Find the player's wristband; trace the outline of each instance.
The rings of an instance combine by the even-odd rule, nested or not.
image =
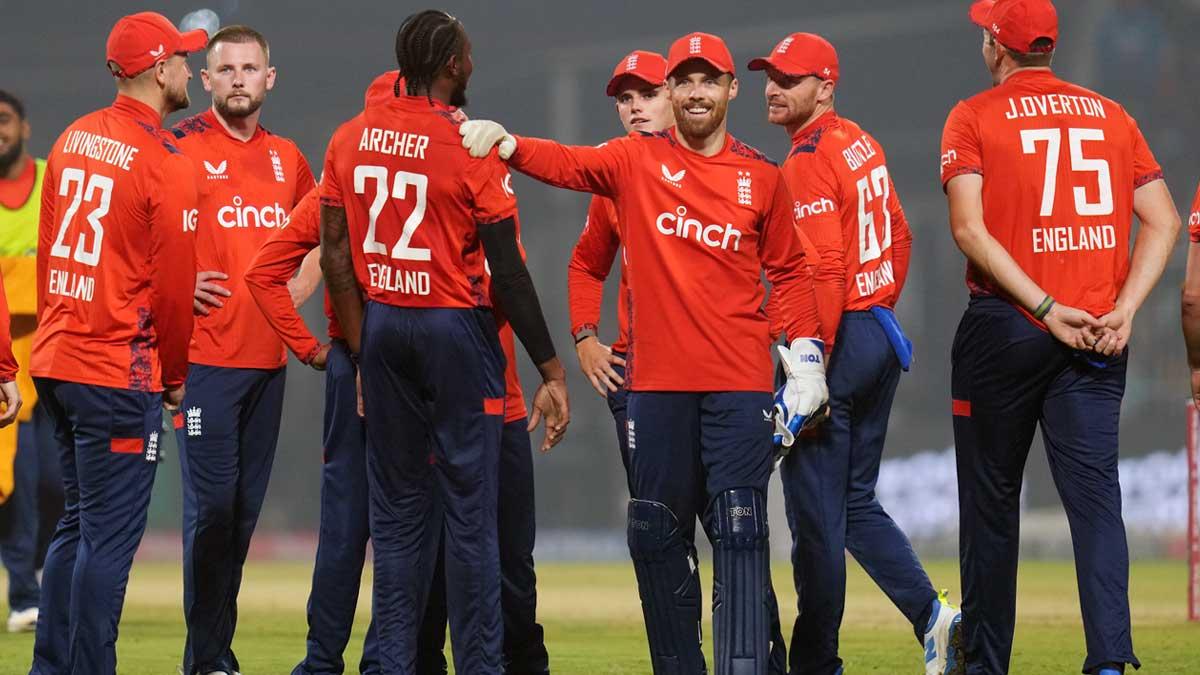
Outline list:
[[[1034,309],[1033,316],[1040,321],[1044,319],[1045,317],[1056,303],[1053,297],[1047,294],[1040,304]]]
[[[577,345],[586,339],[590,337],[599,339],[595,329],[591,327],[584,327],[573,334],[574,343]]]

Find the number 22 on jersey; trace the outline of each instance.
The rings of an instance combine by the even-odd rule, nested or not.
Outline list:
[[[431,261],[431,249],[411,246],[413,236],[424,219],[427,201],[428,177],[423,174],[401,171],[396,171],[391,182],[390,198],[405,200],[409,197],[409,187],[413,188],[415,205],[404,224],[399,239],[391,249],[390,256],[397,260]],[[375,185],[374,198],[368,210],[368,227],[363,243],[363,251],[367,254],[389,255],[387,245],[377,239],[378,219],[389,197],[389,178],[387,167],[372,165],[360,165],[355,167],[353,176],[355,193],[367,195],[367,181],[372,180]]]

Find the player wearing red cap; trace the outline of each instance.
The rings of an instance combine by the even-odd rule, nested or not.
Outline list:
[[[836,114],[833,95],[841,74],[836,50],[826,39],[812,33],[794,33],[781,40],[768,56],[751,60],[749,69],[767,71],[765,93],[769,122],[786,128],[792,145],[782,169],[793,199],[796,222],[820,253],[814,281],[825,345],[833,345],[829,369],[830,417],[801,451],[789,453],[783,461],[782,472],[793,542],[792,555],[794,579],[801,602],[792,637],[791,664],[793,673],[830,673],[839,670],[838,635],[845,604],[845,550],[849,550],[912,624],[924,648],[926,673],[962,672],[951,638],[956,637],[958,612],[940,600],[904,533],[883,509],[875,493],[890,411],[902,368],[907,371],[913,354],[893,311],[906,279],[912,238],[879,142],[850,120]]]
[[[252,28],[234,25],[219,30],[209,41],[202,78],[206,90],[212,93],[212,108],[180,122],[173,130],[180,148],[195,161],[200,194],[198,212],[190,225],[196,230],[195,323],[189,358],[191,364],[183,418],[177,426],[184,494],[184,609],[188,630],[184,659],[184,673],[234,672],[240,669],[231,645],[235,630],[241,570],[267,487],[276,445],[283,404],[286,352],[246,289],[243,276],[252,256],[276,228],[283,227],[292,208],[315,184],[308,165],[293,142],[268,132],[259,123],[262,105],[276,78],[265,37]],[[326,350],[301,355],[302,361],[322,367]]]
[[[628,290],[626,275],[622,273],[618,292],[617,335],[611,346],[602,343],[598,336],[604,284],[620,249],[620,238],[615,205],[611,198],[595,195],[590,200],[586,221],[569,263],[567,277],[571,330],[582,370],[598,393],[605,396],[616,423],[619,449],[627,478],[629,467],[626,427],[625,357],[627,348]],[[657,53],[639,50],[630,53],[619,61],[606,87],[606,94],[614,99],[619,119],[627,134],[660,132],[675,125],[666,84],[666,59]]]
[[[1057,11],[1048,0],[982,0],[971,7],[971,19],[983,29],[982,53],[995,87],[958,104],[948,116],[942,140],[941,179],[948,198],[951,232],[965,255],[971,300],[957,331],[952,353],[953,419],[958,471],[964,642],[969,673],[1007,673],[1014,629],[1021,481],[1032,437],[1040,423],[1051,470],[1070,522],[1087,646],[1083,672],[1113,675],[1138,662],[1132,649],[1128,600],[1128,556],[1117,471],[1119,414],[1126,374],[1127,346],[1135,314],[1162,273],[1180,224],[1161,172],[1135,121],[1118,103],[1056,77],[1050,67],[1058,35]],[[1133,213],[1142,221],[1131,255],[1129,245]]]
[[[676,127],[668,131],[616,139],[596,148],[563,146],[548,140],[513,137],[493,121],[463,124],[464,144],[481,157],[496,143],[513,167],[548,183],[610,197],[615,202],[629,285],[628,434],[633,496],[629,509],[629,544],[639,585],[655,672],[699,673],[706,669],[696,638],[700,617],[699,581],[685,524],[702,513],[714,548],[715,599],[713,603],[716,673],[765,673],[770,649],[765,490],[773,463],[770,341],[760,277],[764,271],[773,284],[792,347],[782,349],[792,373],[782,395],[796,417],[810,415],[826,400],[822,347],[818,335],[818,319],[804,252],[791,218],[791,198],[777,166],[726,132],[726,110],[737,89],[732,57],[720,37],[695,32],[674,42],[668,57],[668,78]]]
[[[64,441],[61,459],[67,510],[56,531],[47,556],[31,674],[115,673],[117,629],[131,562],[143,534],[157,461],[161,407],[176,409],[183,397],[191,319],[193,241],[186,225],[196,201],[193,168],[161,127],[165,115],[188,106],[186,54],[203,48],[207,35],[201,30],[182,33],[160,14],[144,12],[119,19],[107,39],[106,59],[119,93],[113,105],[78,119],[57,140],[50,155],[42,195],[38,251],[39,320],[31,366],[41,403],[46,406],[57,436]]]
[[[545,451],[561,439],[568,420],[565,380],[517,241],[516,203],[507,171],[498,159],[472,160],[459,145],[453,106],[462,106],[471,72],[470,42],[460,21],[441,11],[427,10],[408,17],[397,32],[396,55],[408,93],[373,106],[340,127],[329,144],[321,190],[321,261],[330,297],[351,354],[361,353],[362,395],[369,441],[367,459],[375,567],[374,606],[380,641],[381,665],[386,672],[413,673],[420,613],[427,597],[432,562],[427,544],[445,533],[448,607],[457,673],[502,673],[501,580],[497,534],[497,490],[504,414],[504,357],[491,304],[502,310],[545,380],[535,395],[531,425],[546,417]],[[428,461],[430,441],[435,462]]]
[[[1189,367],[1193,400],[1200,406],[1200,187],[1198,187],[1189,216],[1188,224],[1190,241],[1182,300],[1181,314]]]

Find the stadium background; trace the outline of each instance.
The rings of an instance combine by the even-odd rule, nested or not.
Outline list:
[[[473,41],[475,70],[469,91],[469,115],[500,120],[514,132],[589,145],[622,132],[603,87],[618,59],[635,47],[665,52],[671,39],[695,29],[725,36],[741,72],[741,94],[730,106],[731,133],[780,160],[789,148],[784,132],[765,121],[761,74],[744,71],[744,64],[793,30],[820,32],[837,45],[843,69],[836,108],[871,131],[884,147],[914,235],[914,266],[898,312],[916,346],[916,366],[902,379],[892,419],[880,496],[928,555],[954,556],[956,509],[948,385],[950,342],[967,297],[962,281],[964,263],[949,234],[937,172],[941,125],[953,104],[990,84],[979,55],[980,34],[966,19],[967,0],[928,1],[822,0],[729,3],[707,0],[665,3],[598,1],[559,3],[512,0],[505,2],[456,2],[442,6],[463,20]],[[525,246],[556,344],[568,367],[574,415],[567,440],[549,456],[536,458],[540,559],[622,558],[625,486],[608,411],[578,372],[567,325],[565,266],[584,218],[587,198],[517,177]],[[1124,103],[1140,122],[1185,219],[1200,170],[1196,156],[1200,105],[1191,88],[1200,64],[1185,51],[1200,28],[1200,0],[1065,0],[1058,3],[1062,28],[1055,70]],[[326,142],[337,125],[361,109],[363,90],[376,74],[394,67],[393,39],[402,18],[423,4],[206,0],[224,23],[248,23],[267,34],[279,76],[263,112],[264,126],[297,141],[318,174]],[[1184,438],[1187,379],[1178,318],[1185,254],[1180,244],[1162,280],[1136,319],[1122,427],[1122,479],[1134,555],[1180,555],[1186,516]],[[73,118],[111,102],[114,90],[103,66],[104,39],[116,17],[143,9],[156,9],[178,22],[197,2],[40,2],[0,0],[0,85],[24,99],[33,128],[29,151],[42,158],[57,135]],[[281,438],[256,545],[259,554],[309,559],[318,510],[322,376],[292,361]],[[1069,556],[1066,526],[1039,441],[1030,455],[1025,498],[1024,555]],[[158,473],[145,554],[177,555],[180,508],[178,462],[170,454]],[[786,552],[786,529],[777,483],[772,494],[775,551]],[[199,79],[203,56],[192,57],[191,114],[209,105]],[[615,279],[609,285],[602,338],[612,341]],[[313,330],[324,331],[318,295],[302,310]],[[523,362],[523,379],[532,392],[535,372]]]

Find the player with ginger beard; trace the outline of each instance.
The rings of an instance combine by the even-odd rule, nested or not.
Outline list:
[[[844,610],[847,548],[913,625],[928,675],[962,672],[955,643],[958,612],[938,596],[904,533],[884,510],[875,493],[890,412],[901,372],[910,366],[913,351],[893,312],[908,273],[911,235],[879,143],[852,121],[836,114],[833,97],[841,74],[836,50],[826,39],[812,33],[795,33],[784,38],[767,56],[750,61],[749,69],[767,71],[765,93],[769,122],[786,128],[792,145],[782,169],[793,198],[796,222],[820,253],[814,280],[825,344],[832,347],[829,372],[830,416],[799,449],[783,458],[782,473],[791,530],[793,575],[800,602],[791,645],[792,673],[826,673],[839,669],[838,634]]]
[[[207,36],[202,29],[181,34],[164,16],[147,11],[121,18],[109,33],[105,57],[119,92],[113,105],[76,120],[52,146],[43,188],[38,247],[39,319],[31,366],[41,404],[46,406],[57,437],[65,441],[59,452],[67,506],[47,553],[31,674],[42,675],[67,672],[115,673],[117,629],[130,569],[143,533],[157,464],[162,408],[177,409],[184,396],[191,318],[194,248],[186,217],[197,205],[193,166],[162,127],[164,117],[189,105],[187,53],[203,49]]]
[[[721,38],[696,32],[678,39],[669,51],[667,72],[676,127],[670,130],[615,139],[599,147],[568,147],[546,140],[511,136],[496,122],[474,121],[462,125],[463,143],[476,156],[485,156],[495,144],[513,167],[546,183],[609,197],[615,203],[629,281],[628,434],[633,496],[629,506],[628,533],[655,673],[705,671],[699,646],[700,592],[693,545],[684,524],[701,514],[713,543],[717,594],[713,603],[716,673],[766,673],[771,645],[765,488],[773,465],[772,366],[761,276],[764,271],[778,294],[782,322],[794,342],[781,350],[791,372],[782,395],[788,406],[779,423],[785,426],[813,413],[825,402],[824,361],[812,284],[802,245],[792,223],[790,198],[778,168],[758,152],[726,133],[726,110],[737,89],[732,57]]]
[[[237,672],[241,669],[232,648],[242,568],[265,496],[278,439],[284,398],[286,351],[248,292],[243,276],[255,252],[276,228],[284,227],[291,210],[315,184],[307,163],[293,141],[268,132],[260,123],[262,106],[277,77],[265,36],[248,26],[232,25],[220,29],[209,41],[201,80],[212,95],[212,107],[175,125],[173,131],[180,149],[195,161],[200,204],[196,218],[195,324],[189,356],[188,392],[177,429],[184,498],[184,613],[188,628],[183,663],[184,675]],[[324,358],[324,353],[303,355],[305,363]]]
[[[1051,470],[1070,524],[1087,650],[1082,672],[1115,675],[1138,663],[1132,647],[1128,591],[1128,554],[1118,477],[1118,427],[1134,316],[1161,275],[1181,225],[1160,168],[1133,118],[1116,102],[1057,77],[1050,68],[1058,37],[1058,15],[1050,0],[981,0],[970,7],[970,19],[983,30],[982,54],[993,87],[956,105],[946,121],[942,139],[941,181],[947,195],[951,233],[968,260],[966,280],[972,296],[953,343],[951,389],[958,480],[964,645],[968,673],[1007,673],[1015,622],[1021,482],[1034,431],[1041,426]],[[1129,246],[1135,213],[1141,223],[1131,252]]]

